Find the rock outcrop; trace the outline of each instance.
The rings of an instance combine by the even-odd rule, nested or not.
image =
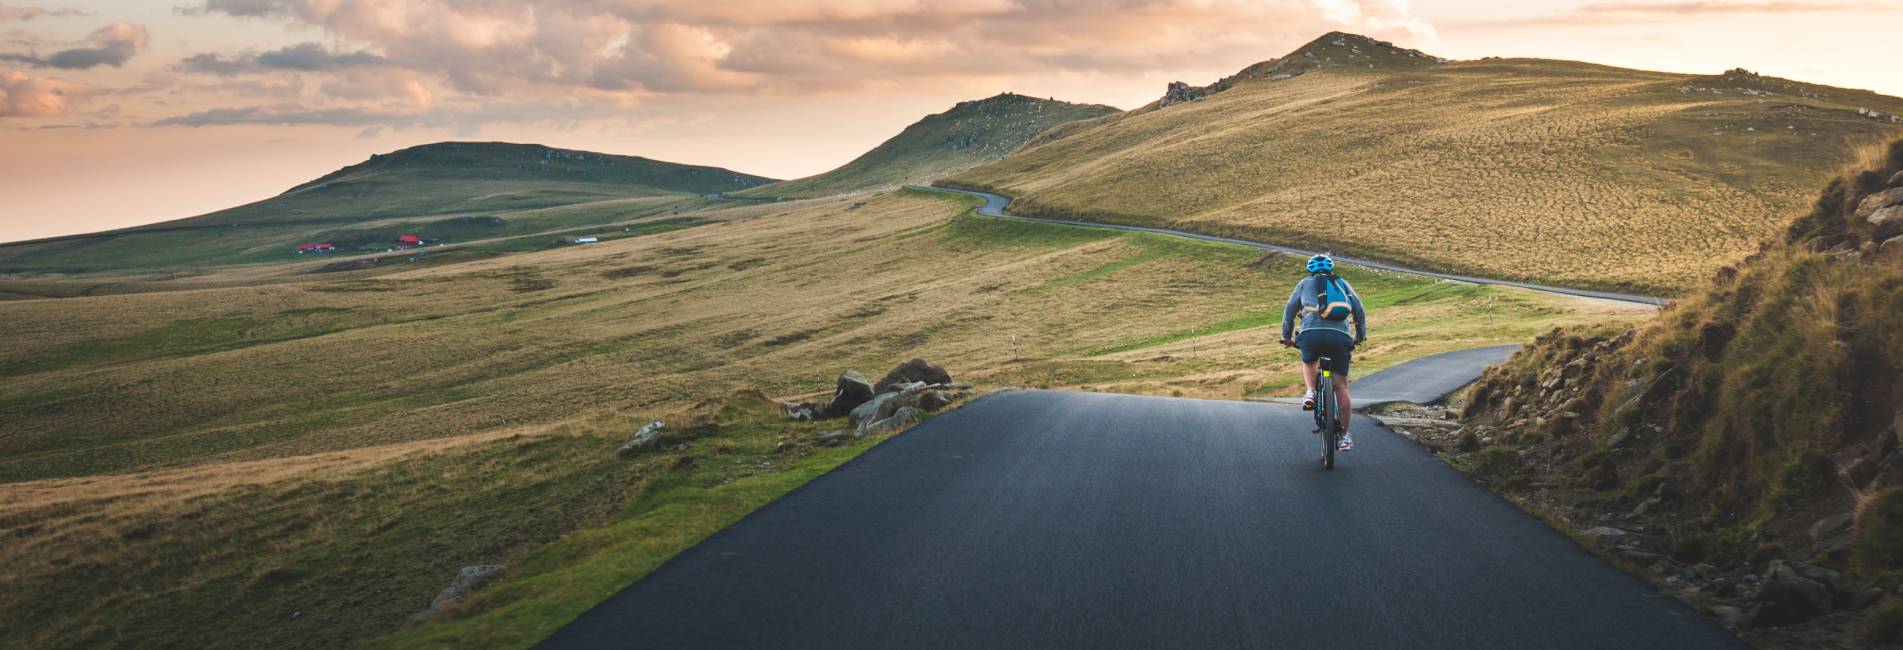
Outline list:
[[[1174,81],[1167,84],[1165,93],[1158,103],[1159,108],[1199,100],[1214,91],[1206,87],[1196,87],[1180,81]]]
[[[872,398],[876,393],[872,384],[862,375],[856,371],[850,369],[843,372],[836,381],[835,394],[822,410],[823,417],[845,417],[854,409]]]
[[[657,443],[665,426],[661,420],[655,420],[639,429],[628,442],[617,449],[617,455],[625,458],[634,456],[642,450],[652,447]]]
[[[447,587],[434,598],[428,609],[413,616],[413,620],[422,621],[438,615],[466,599],[472,593],[495,582],[506,569],[506,565],[493,564],[466,566],[462,568]]]
[[[951,382],[951,377],[945,369],[918,358],[913,358],[894,368],[872,387],[873,392],[882,393],[895,390],[898,385],[918,382],[929,384],[943,384]]]
[[[869,384],[860,373],[849,369],[839,376],[833,398],[824,405],[812,403],[780,403],[781,411],[791,419],[811,421],[845,416],[852,428],[825,432],[818,441],[823,445],[840,444],[849,437],[860,438],[890,434],[903,428],[925,413],[941,410],[963,398],[970,385],[951,382],[950,374],[941,367],[915,357],[892,369],[876,384]]]

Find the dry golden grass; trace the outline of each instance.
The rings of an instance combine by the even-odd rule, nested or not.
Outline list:
[[[1252,80],[1195,102],[1071,125],[1006,158],[952,177],[951,183],[1012,194],[1018,212],[1178,227],[1334,250],[1483,275],[1599,287],[1678,291],[1749,253],[1810,202],[1813,191],[1865,146],[1897,136],[1903,126],[1857,115],[1858,107],[1903,114],[1903,100],[1862,92],[1749,77],[1695,77],[1544,60],[1481,60],[1387,74],[1316,72],[1283,81]]]
[[[105,297],[78,301],[24,301],[0,305],[12,332],[0,354],[0,410],[8,416],[0,442],[0,478],[19,480],[300,455],[487,431],[607,409],[649,409],[751,385],[782,395],[820,389],[844,366],[876,373],[910,355],[931,358],[979,380],[1079,387],[1191,372],[1214,362],[1195,353],[1139,363],[1080,354],[1276,310],[1289,275],[1243,268],[1255,255],[1243,249],[959,218],[964,205],[939,199],[885,194],[856,211],[837,201],[733,210],[724,223],[648,237],[435,268],[363,280]],[[1236,344],[1245,355],[1221,360],[1257,368],[1288,361],[1262,331]],[[1245,372],[1232,382],[1197,381],[1196,393],[1238,396],[1251,389]],[[1087,282],[1061,283],[1065,278],[1134,259],[1139,262]],[[1426,284],[1395,278],[1396,291]],[[1411,306],[1383,315],[1397,321]]]
[[[237,616],[206,604],[270,594],[274,608],[303,606],[294,593],[322,577],[348,589],[400,585],[302,614],[324,618],[287,627],[246,623],[226,645],[278,641],[275,630],[329,629],[327,642],[355,642],[420,608],[456,565],[514,556],[618,506],[646,471],[611,462],[611,449],[636,414],[677,409],[745,387],[785,396],[824,390],[843,367],[875,374],[908,357],[923,356],[974,382],[1229,397],[1285,391],[1295,376],[1293,355],[1274,345],[1278,314],[1298,263],[1237,247],[968,216],[969,204],[936,193],[902,192],[864,198],[743,207],[706,215],[717,223],[644,237],[370,276],[348,275],[298,283],[0,304],[0,539],[0,591],[69,594],[54,613],[36,599],[0,599],[0,620],[43,620],[11,638],[36,645],[112,644],[123,633],[154,641],[193,639],[191,629],[163,630],[163,620],[235,632],[191,617]],[[1350,269],[1345,272],[1374,306],[1374,326],[1359,367],[1371,369],[1442,349],[1519,340],[1556,325],[1640,317],[1638,308]],[[561,422],[618,417],[615,425],[563,434]],[[434,536],[450,536],[460,551],[431,550]],[[203,612],[160,612],[169,603],[195,603]]]

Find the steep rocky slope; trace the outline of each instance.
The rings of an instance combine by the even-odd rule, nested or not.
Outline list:
[[[1761,576],[1761,586],[1747,582],[1709,589],[1742,599],[1726,612],[1741,626],[1772,629],[1794,624],[1818,635],[1854,625],[1860,616],[1845,611],[1877,605],[1867,617],[1866,637],[1895,639],[1903,625],[1903,605],[1884,596],[1903,580],[1903,410],[1903,191],[1903,140],[1870,169],[1832,181],[1809,213],[1748,259],[1720,270],[1700,289],[1638,328],[1583,328],[1550,333],[1487,374],[1473,391],[1449,452],[1467,459],[1497,486],[1580,531],[1593,531],[1614,555],[1664,576],[1698,565],[1710,568],[1680,584],[1716,585],[1705,578]],[[1627,548],[1626,540],[1656,539],[1653,549]],[[1763,638],[1779,646],[1789,633],[1763,632]]]

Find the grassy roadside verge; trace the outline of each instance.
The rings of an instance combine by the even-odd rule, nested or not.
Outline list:
[[[517,648],[531,645],[685,550],[763,506],[865,452],[884,439],[872,438],[837,447],[815,449],[785,466],[743,478],[710,477],[693,472],[654,480],[637,493],[624,509],[601,526],[579,530],[527,553],[509,572],[504,581],[479,593],[445,617],[371,642],[369,648]],[[710,425],[689,430],[717,431],[722,438],[712,448],[749,453],[765,431],[819,429],[819,424],[788,425],[760,404],[727,404]],[[796,444],[811,444],[810,435],[798,435]]]

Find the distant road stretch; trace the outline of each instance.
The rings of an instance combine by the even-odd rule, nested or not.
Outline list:
[[[1011,199],[992,193],[933,186],[912,186],[917,188],[965,194],[985,199],[985,204],[978,209],[979,214],[990,217],[1149,233],[1239,245],[1303,257],[1312,256],[1318,252],[1255,241],[1168,229],[1010,214],[1005,211]],[[1657,306],[1666,304],[1665,298],[1542,285],[1497,279],[1425,271],[1392,264],[1337,255],[1332,255],[1337,261],[1354,265],[1395,272],[1479,284],[1509,286],[1545,292]]]

